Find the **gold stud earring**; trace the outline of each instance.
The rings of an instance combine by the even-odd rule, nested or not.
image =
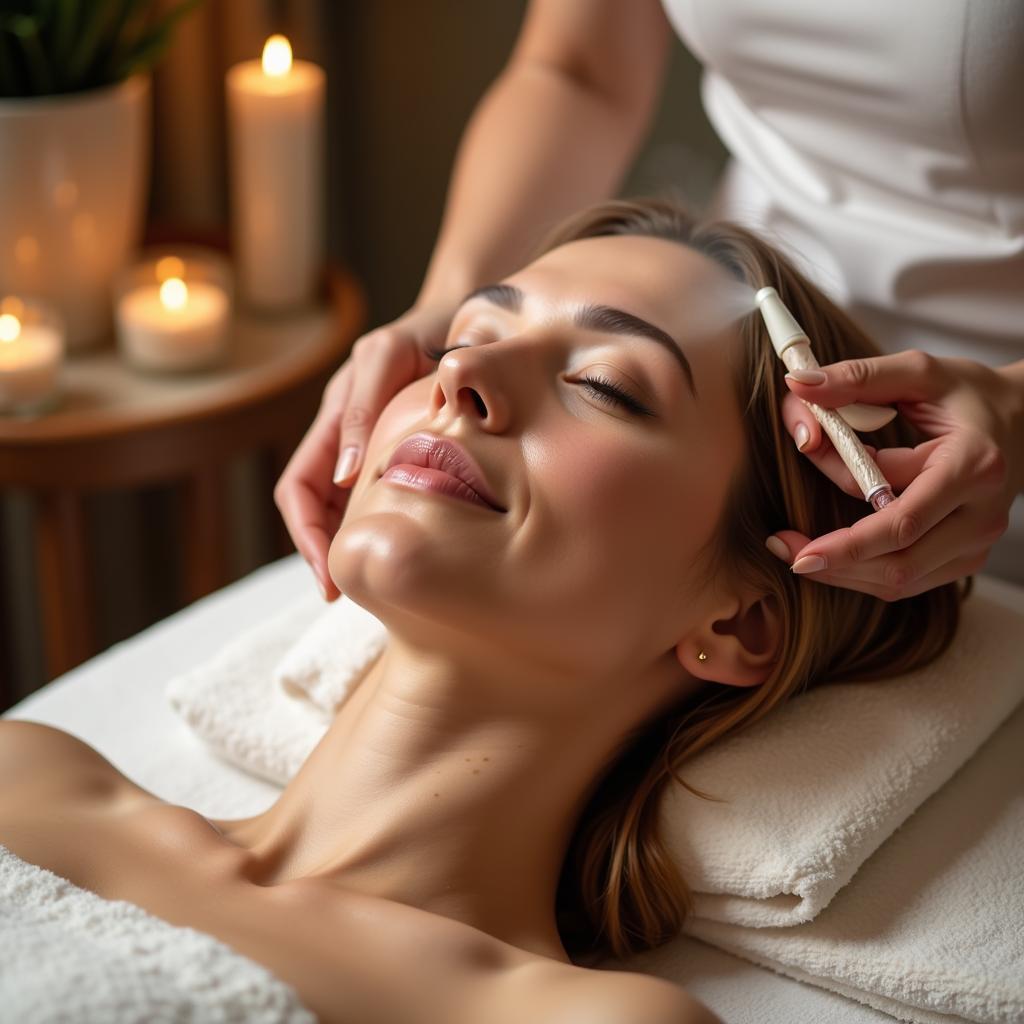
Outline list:
[[[697,656],[698,661],[704,662],[704,661],[708,660],[708,655],[702,650],[700,650]]]

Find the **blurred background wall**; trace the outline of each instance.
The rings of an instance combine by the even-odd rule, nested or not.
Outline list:
[[[528,0],[207,0],[181,27],[154,80],[154,141],[150,224],[183,228],[224,228],[228,218],[224,91],[224,74],[230,65],[259,55],[267,34],[282,30],[292,41],[295,55],[324,65],[328,81],[328,245],[330,257],[349,266],[362,279],[369,301],[369,328],[402,314],[416,296],[439,227],[448,178],[461,132],[477,100],[508,59]],[[168,489],[153,488],[143,492],[98,494],[89,504],[90,531],[103,582],[94,599],[101,650],[177,610],[176,583],[180,552],[169,509],[176,496]],[[698,94],[699,66],[677,41],[656,120],[620,194],[667,193],[704,207],[725,161],[725,151],[703,115]],[[25,497],[7,489],[0,499],[0,612],[13,626],[14,643],[0,650],[0,670],[7,678],[6,691],[18,699],[46,682]],[[255,468],[242,460],[231,467],[232,576],[237,579],[272,559],[268,521],[254,512],[253,489],[260,486]]]

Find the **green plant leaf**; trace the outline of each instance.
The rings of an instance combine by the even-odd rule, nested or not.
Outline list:
[[[94,65],[98,51],[104,38],[104,31],[110,22],[111,13],[114,3],[109,0],[91,0],[86,6],[86,16],[76,35],[75,46],[67,60],[66,77],[69,88],[76,89],[87,88],[91,85],[104,83],[96,82],[89,74]]]
[[[79,0],[58,0],[53,16],[52,59],[57,78],[62,85],[67,85],[66,72],[74,38],[77,34],[81,15],[81,8]]]
[[[40,41],[40,23],[36,18],[25,14],[12,14],[6,16],[0,26],[8,31],[19,46],[30,83],[30,91],[36,94],[45,94],[52,91],[53,78],[46,53]]]
[[[137,42],[146,31],[154,0],[116,0],[117,9],[112,17],[108,34],[107,45],[104,52],[102,76],[107,80],[113,81],[118,79],[118,67],[123,63],[124,55],[132,50]]]
[[[21,96],[25,91],[15,61],[14,46],[6,29],[0,27],[0,96],[7,97]]]
[[[78,91],[109,84],[137,72],[148,70],[165,52],[177,23],[203,0],[182,0],[165,13],[158,13],[158,0],[0,0],[0,94],[12,96],[38,95]]]
[[[162,55],[171,41],[176,24],[203,0],[183,0],[176,7],[166,14],[162,20],[134,43],[130,50],[124,53],[114,70],[118,79],[150,69]]]

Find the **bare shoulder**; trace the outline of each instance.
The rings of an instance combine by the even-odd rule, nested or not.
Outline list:
[[[514,994],[505,989],[500,1005],[509,1020],[530,1020],[538,1024],[569,1024],[577,1021],[581,1024],[722,1024],[721,1019],[679,985],[652,975],[636,972],[589,969],[546,961],[512,973],[516,980]],[[490,1019],[505,1022],[506,1016],[489,1014]]]
[[[591,975],[606,976],[592,983],[595,1009],[599,1009],[603,1016],[591,1018],[610,1024],[722,1024],[720,1018],[682,987],[670,981],[651,975],[635,972],[607,971],[592,971]]]
[[[0,777],[14,784],[0,787],[0,800],[24,800],[29,793],[37,795],[43,790],[50,795],[92,792],[107,794],[120,783],[127,781],[101,754],[88,744],[59,728],[30,721],[6,719],[0,721]]]

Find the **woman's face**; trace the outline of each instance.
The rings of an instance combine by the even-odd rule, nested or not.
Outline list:
[[[695,586],[701,550],[711,538],[745,445],[731,378],[740,340],[732,328],[705,335],[693,325],[707,318],[709,297],[725,273],[699,253],[667,240],[630,235],[574,241],[547,253],[502,283],[520,291],[470,298],[455,314],[437,371],[403,388],[384,409],[372,432],[364,465],[329,553],[330,574],[340,590],[386,623],[418,624],[433,642],[478,645],[495,659],[521,658],[576,675],[613,674],[664,658],[699,617],[711,595]],[[505,513],[380,477],[398,443],[418,431],[457,439],[478,462]],[[626,392],[649,416],[591,389],[584,378],[601,378]],[[598,312],[580,325],[580,311],[600,305],[629,314]],[[696,393],[692,392],[683,364],[689,364]],[[662,334],[662,345],[643,334]]]

